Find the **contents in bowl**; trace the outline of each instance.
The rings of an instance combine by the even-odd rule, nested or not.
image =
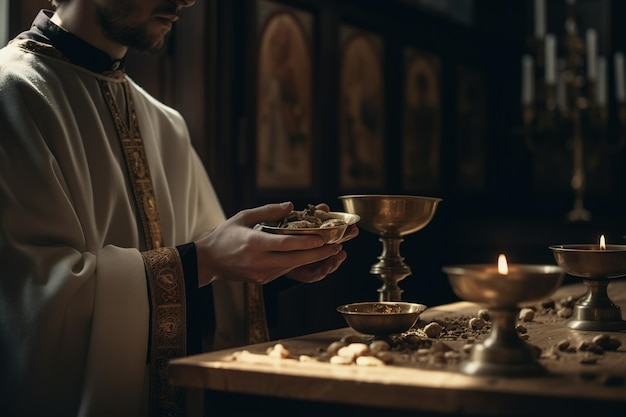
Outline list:
[[[330,217],[328,213],[322,210],[318,210],[314,205],[309,204],[306,209],[301,211],[295,210],[278,222],[277,227],[291,229],[314,228],[326,228],[345,225],[346,224],[344,220]]]
[[[402,312],[402,307],[396,304],[375,304],[372,308],[372,313],[393,314],[403,313]]]

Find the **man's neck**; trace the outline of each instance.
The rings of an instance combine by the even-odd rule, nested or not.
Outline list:
[[[52,22],[97,48],[109,54],[112,59],[122,59],[128,51],[128,47],[116,43],[105,37],[100,26],[95,19],[95,11],[88,11],[82,6],[83,2],[71,2],[66,6],[62,6],[57,9],[51,19]]]

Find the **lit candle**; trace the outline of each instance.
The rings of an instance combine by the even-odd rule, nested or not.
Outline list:
[[[590,81],[595,81],[597,76],[596,72],[597,46],[597,32],[593,29],[587,29],[586,34],[587,61],[587,74]]]
[[[533,101],[534,97],[534,70],[534,62],[532,56],[528,55],[524,55],[522,58],[522,89],[521,100],[523,105],[531,105]]]
[[[607,102],[607,91],[606,58],[600,55],[597,60],[597,106],[605,106]]]
[[[603,235],[601,235],[600,240],[600,244],[599,242],[600,249],[605,250],[606,248],[605,236]]]
[[[545,35],[546,29],[546,7],[545,0],[534,0],[534,8],[535,26],[534,28],[535,38],[540,39]]]
[[[504,275],[508,275],[509,270],[508,269],[508,265],[506,257],[504,254],[500,254],[498,258],[498,270],[499,274]]]
[[[555,85],[556,81],[556,38],[554,34],[547,34],[545,37],[545,81],[547,85]]]
[[[616,94],[616,99],[619,103],[623,103],[626,99],[626,89],[624,77],[624,54],[621,52],[616,52],[614,55],[614,68],[615,72]]]

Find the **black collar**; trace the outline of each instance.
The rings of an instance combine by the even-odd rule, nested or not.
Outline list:
[[[41,10],[33,22],[30,30],[24,32],[17,36],[17,39],[30,39],[49,44],[59,50],[71,63],[85,68],[93,72],[101,73],[116,70],[123,70],[125,65],[125,58],[119,59],[112,59],[108,54],[53,23],[50,19],[54,13],[49,10]]]

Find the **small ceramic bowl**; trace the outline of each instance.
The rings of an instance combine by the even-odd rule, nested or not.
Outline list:
[[[382,337],[405,332],[412,328],[417,321],[421,313],[426,310],[427,306],[420,304],[396,301],[380,302],[362,302],[343,305],[337,308],[337,311],[342,314],[348,325],[359,333],[373,335],[377,337]]]
[[[270,233],[288,235],[310,235],[312,234],[321,236],[326,244],[336,243],[342,239],[349,225],[355,224],[360,220],[360,216],[354,214],[339,212],[328,212],[329,218],[340,219],[346,223],[340,226],[336,226],[321,228],[286,228],[268,225],[261,225],[261,230]]]

